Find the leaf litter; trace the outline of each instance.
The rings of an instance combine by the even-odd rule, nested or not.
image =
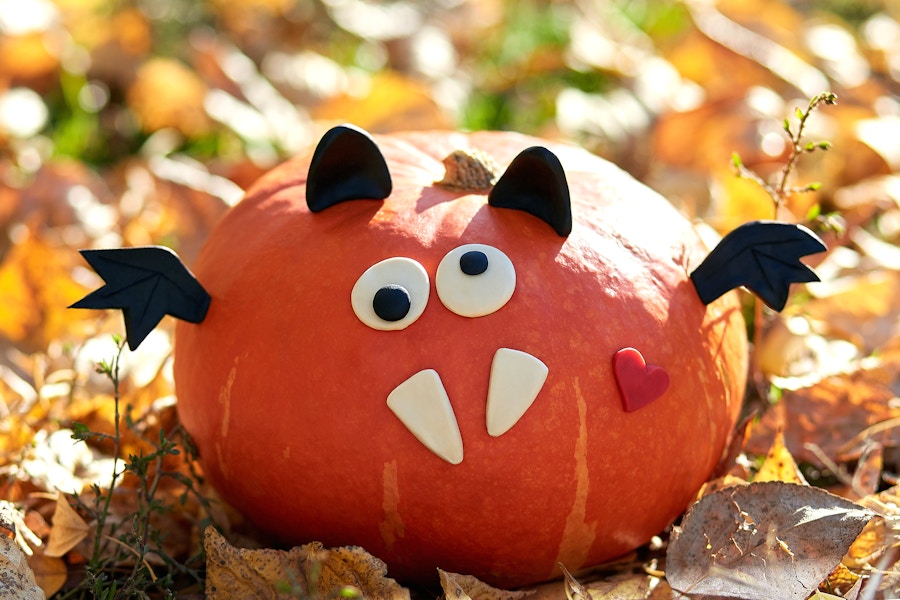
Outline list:
[[[166,1],[157,9],[66,2],[33,4],[43,12],[0,10],[5,30],[0,62],[0,105],[13,98],[31,113],[52,115],[31,134],[0,111],[0,335],[0,489],[16,515],[15,544],[0,540],[17,576],[29,586],[28,567],[47,596],[87,582],[95,530],[92,511],[110,497],[100,543],[107,572],[165,575],[182,598],[201,597],[211,580],[240,586],[243,573],[261,586],[242,597],[291,594],[315,561],[339,561],[315,592],[325,596],[360,590],[366,597],[530,598],[677,599],[682,591],[752,596],[764,586],[784,584],[794,597],[892,598],[900,593],[897,534],[900,521],[900,317],[897,289],[900,195],[896,147],[900,14],[888,3],[873,3],[857,13],[810,11],[790,2],[648,3],[552,3],[530,13],[504,0],[464,0],[452,3],[391,3],[415,16],[416,27],[401,27],[398,19],[355,19],[370,6],[366,1],[303,3],[240,1],[199,3],[192,13]],[[800,221],[813,210],[838,212],[847,233],[821,232],[832,251],[815,267],[825,281],[798,291],[783,316],[757,312],[752,385],[735,442],[679,528],[617,562],[574,574],[527,591],[494,590],[464,574],[441,573],[442,591],[386,587],[390,568],[357,549],[323,549],[312,541],[301,550],[276,550],[206,486],[177,423],[170,370],[171,322],[165,321],[138,353],[123,355],[118,412],[110,381],[93,367],[114,354],[108,338],[122,329],[116,317],[64,310],[97,282],[78,260],[78,248],[163,243],[176,246],[188,264],[219,217],[264,170],[314,141],[335,120],[353,120],[366,129],[503,128],[573,141],[610,158],[722,233],[749,219],[774,217],[766,192],[730,172],[732,152],[765,178],[776,175],[789,152],[779,122],[824,88],[838,93],[840,105],[809,117],[809,139],[832,141],[831,150],[804,155],[792,186],[821,182],[819,192],[788,196],[778,217]],[[126,458],[152,455],[169,435],[185,450],[142,466],[144,475],[120,474]],[[151,541],[128,533],[155,480],[151,530],[169,534]],[[85,430],[100,434],[76,445],[72,434]],[[225,535],[216,539],[207,527],[212,520]],[[121,460],[112,460],[117,426]],[[700,553],[692,560],[679,555],[686,546]],[[106,491],[113,473],[121,475],[112,494]],[[162,587],[150,587],[151,597],[165,597]],[[152,541],[141,561],[133,553]]]

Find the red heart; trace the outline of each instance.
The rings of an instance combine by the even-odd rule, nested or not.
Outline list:
[[[669,386],[669,377],[667,373],[662,367],[647,364],[639,351],[633,348],[625,348],[618,351],[614,357],[613,364],[617,385],[622,398],[623,407],[626,412],[633,412],[649,404],[661,396]]]

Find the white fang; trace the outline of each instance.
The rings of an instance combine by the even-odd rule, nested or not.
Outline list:
[[[533,403],[545,382],[548,374],[548,368],[542,361],[527,353],[506,348],[501,348],[496,351],[492,364],[487,403],[487,429],[489,434],[496,437],[505,433],[516,424]]]
[[[387,405],[416,438],[439,457],[454,465],[463,462],[463,444],[458,424],[447,394],[437,372],[431,368],[418,372],[396,387],[388,396]]]

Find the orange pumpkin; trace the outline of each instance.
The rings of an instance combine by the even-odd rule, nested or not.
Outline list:
[[[708,253],[691,224],[664,199],[609,163],[581,149],[509,133],[426,132],[374,136],[385,162],[373,177],[390,176],[383,193],[306,204],[305,196],[326,194],[367,168],[344,154],[340,142],[330,156],[299,156],[265,175],[218,224],[192,269],[213,300],[202,324],[178,322],[174,365],[180,417],[198,446],[209,478],[230,502],[258,524],[291,544],[319,540],[328,545],[360,545],[387,562],[390,574],[407,581],[432,579],[437,568],[474,575],[499,586],[522,586],[556,576],[559,562],[572,570],[611,559],[644,544],[680,514],[716,465],[736,420],[744,391],[747,355],[745,326],[733,291],[704,306],[688,274]],[[446,177],[444,159],[458,149],[483,152],[504,168],[524,149],[539,144],[552,152],[548,177],[568,188],[572,229],[560,218],[488,204],[488,189],[461,189],[462,181],[437,184]],[[530,178],[537,162],[508,169],[496,186],[512,197],[552,193]],[[324,164],[328,175],[309,174],[311,162]],[[388,309],[377,307],[379,293],[388,299]],[[403,295],[398,310],[391,295]]]

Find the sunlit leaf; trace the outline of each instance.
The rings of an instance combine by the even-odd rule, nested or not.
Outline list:
[[[250,598],[278,598],[283,591],[293,590],[302,595],[312,592],[327,597],[339,595],[344,588],[350,586],[358,590],[362,596],[372,598],[409,599],[409,592],[387,577],[385,564],[360,548],[339,548],[327,550],[316,542],[286,551],[270,549],[253,550],[233,547],[213,527],[208,527],[203,535],[207,558],[207,597],[211,600],[234,600]]]
[[[23,553],[12,538],[0,535],[0,580],[3,584],[0,588],[0,600],[44,600],[45,596],[35,579],[35,575],[29,566]]]
[[[49,557],[62,557],[89,536],[90,526],[82,518],[71,506],[65,494],[59,494],[54,513],[51,520],[51,528],[48,542],[44,550],[44,556]]]
[[[784,445],[783,433],[778,430],[773,444],[754,478],[754,482],[778,481],[803,485],[808,485],[799,469],[793,457]]]
[[[495,588],[484,583],[472,576],[448,572],[438,569],[442,589],[447,599],[460,600],[519,600],[534,594],[530,591],[507,591]]]
[[[72,272],[77,260],[76,255],[67,248],[54,247],[33,233],[28,233],[25,238],[13,247],[0,265],[0,306],[4,307],[0,314],[0,334],[31,349],[44,348],[49,341],[61,338],[73,324],[86,317],[65,308],[85,294],[86,288],[73,279]]]
[[[680,527],[674,531],[667,553],[666,576],[673,589],[690,594],[766,600],[774,598],[803,600],[808,597],[839,563],[853,541],[872,517],[872,512],[820,489],[777,482],[769,482],[731,488],[706,496],[691,508]]]
[[[383,132],[401,129],[415,130],[442,129],[448,127],[448,121],[428,89],[421,84],[398,73],[384,73],[372,77],[368,87],[368,93],[361,95],[344,95],[331,100],[320,106],[313,112],[316,118],[330,121],[351,122],[371,132]]]

